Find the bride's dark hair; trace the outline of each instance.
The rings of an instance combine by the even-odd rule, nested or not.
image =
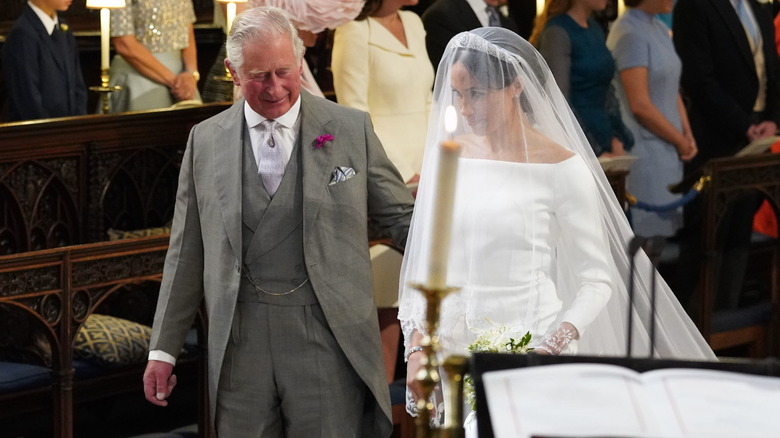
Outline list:
[[[547,77],[544,73],[547,68],[543,59],[535,54],[531,45],[524,41],[522,45],[517,45],[518,36],[514,32],[501,28],[479,28],[468,32],[483,39],[485,46],[495,46],[487,50],[479,50],[473,47],[465,46],[460,47],[454,51],[451,59],[452,64],[461,63],[474,78],[489,89],[503,89],[514,83],[519,76],[521,83],[530,80],[537,82],[533,85],[541,90],[546,83]],[[521,92],[519,97],[522,110],[528,114],[532,109],[527,97]]]
[[[517,77],[517,69],[502,61],[496,57],[483,52],[468,48],[463,48],[455,53],[453,63],[460,62],[475,79],[480,80],[488,89],[502,89],[512,84]]]

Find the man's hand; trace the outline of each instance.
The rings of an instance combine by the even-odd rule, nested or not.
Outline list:
[[[748,128],[747,135],[749,141],[752,142],[756,140],[765,138],[777,134],[777,126],[774,122],[770,121],[763,121],[757,124],[752,125]]]
[[[177,382],[176,376],[172,373],[173,369],[173,365],[167,362],[154,360],[150,360],[147,365],[143,378],[145,398],[154,405],[161,406],[167,406],[168,402],[166,400],[170,395]]]

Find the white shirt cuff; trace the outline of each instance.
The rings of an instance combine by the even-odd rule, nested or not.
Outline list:
[[[159,350],[150,350],[148,360],[156,360],[166,362],[171,364],[175,366],[176,362],[176,358],[169,354],[163,351]]]

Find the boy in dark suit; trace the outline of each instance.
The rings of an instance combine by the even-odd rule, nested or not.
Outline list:
[[[87,96],[74,37],[66,25],[59,22],[57,11],[66,11],[73,0],[29,0],[11,30],[4,45],[3,62],[10,105],[8,117],[8,121],[14,121],[80,115],[86,114]]]

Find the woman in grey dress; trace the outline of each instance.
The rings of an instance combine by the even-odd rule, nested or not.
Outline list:
[[[193,27],[196,19],[192,2],[188,0],[135,0],[124,7],[111,11],[111,32],[112,42],[117,54],[112,61],[110,71],[110,86],[119,85],[122,89],[111,93],[111,113],[164,108],[183,101],[201,101],[197,84],[200,78]]]
[[[668,28],[654,15],[671,11],[673,0],[624,0],[628,10],[613,24],[606,42],[614,57],[619,74],[615,80],[626,124],[633,133],[635,144],[631,152],[638,157],[628,176],[628,191],[638,199],[648,204],[663,206],[678,199],[680,195],[669,193],[667,186],[679,182],[683,174],[683,162],[692,159],[697,153],[696,144],[690,128],[686,111],[679,93],[679,82],[681,71],[681,63],[674,49]],[[673,236],[682,224],[682,208],[656,212],[632,208],[632,225],[636,234],[644,237],[661,236]]]

